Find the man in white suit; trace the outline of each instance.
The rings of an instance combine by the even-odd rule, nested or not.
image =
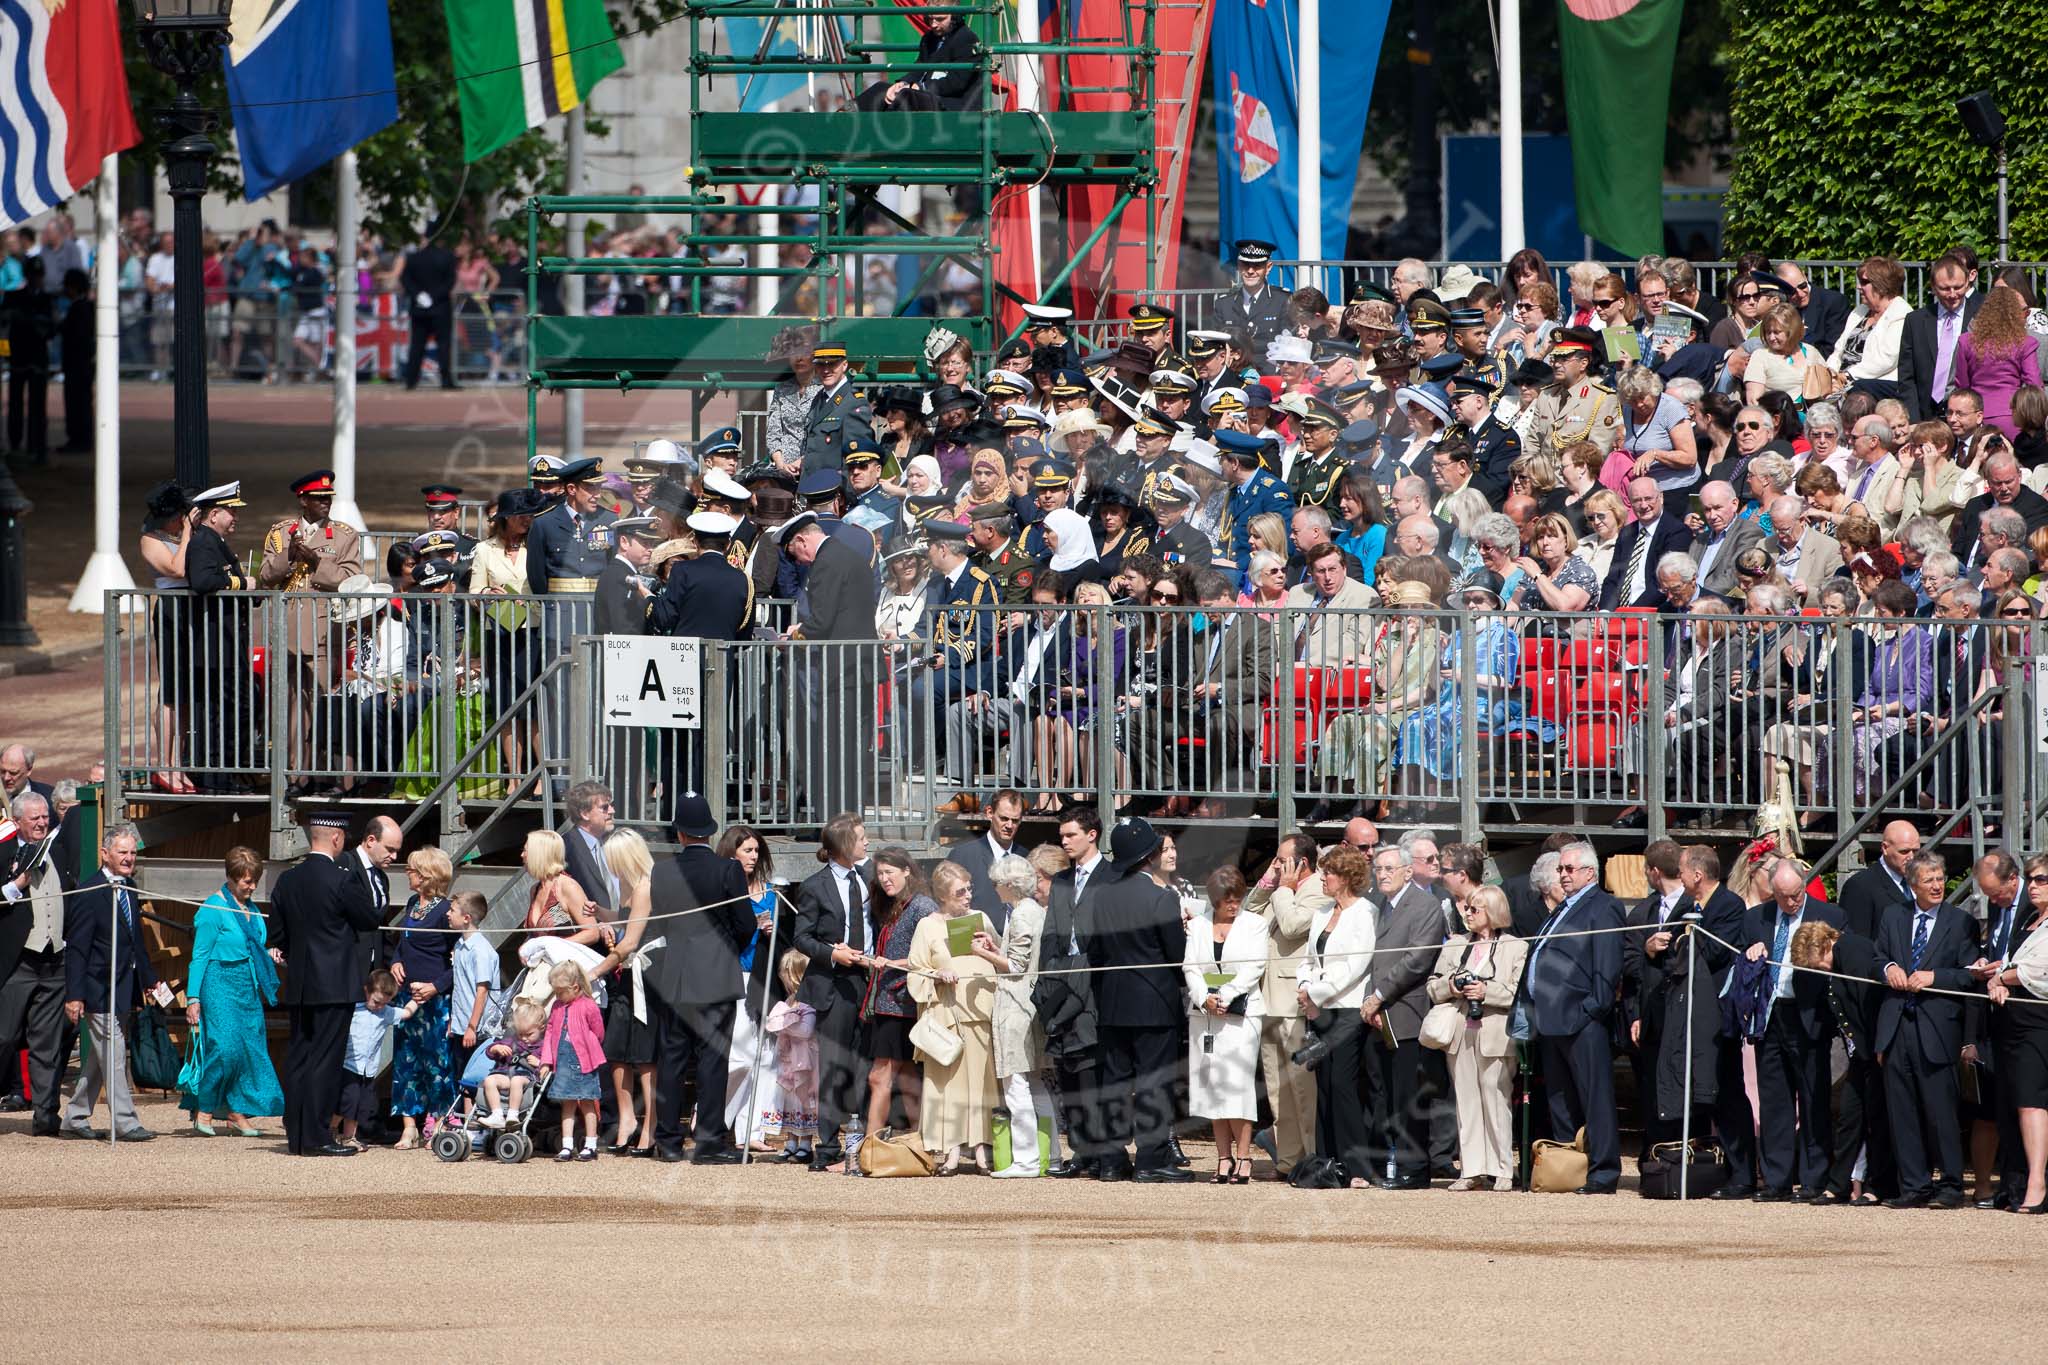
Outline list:
[[[1269,956],[1262,991],[1264,1003],[1259,1062],[1273,1114],[1272,1137],[1276,1171],[1283,1176],[1314,1148],[1316,1128],[1316,1089],[1314,1073],[1294,1063],[1291,1057],[1304,1045],[1305,1036],[1296,987],[1296,970],[1315,916],[1331,908],[1333,899],[1323,890],[1316,843],[1306,835],[1292,834],[1282,840],[1278,852],[1257,884],[1247,894],[1244,909],[1268,920]]]

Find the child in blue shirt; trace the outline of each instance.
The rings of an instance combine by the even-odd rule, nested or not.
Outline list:
[[[363,1145],[357,1138],[358,1124],[377,1115],[376,1081],[383,1045],[397,1023],[412,1018],[420,1006],[416,1000],[401,1008],[391,1005],[400,988],[392,973],[381,968],[371,972],[365,982],[364,999],[355,1006],[344,1056],[344,1074],[337,1116],[339,1127],[337,1142],[361,1150]]]

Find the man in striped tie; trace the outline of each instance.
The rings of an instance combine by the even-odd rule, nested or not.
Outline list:
[[[111,1120],[121,1141],[143,1141],[155,1135],[141,1125],[132,1098],[122,1020],[148,998],[164,996],[140,937],[138,896],[132,883],[140,839],[132,823],[110,825],[101,846],[101,867],[71,899],[65,914],[66,1017],[74,1026],[83,1024],[90,1038],[89,1054],[58,1131],[65,1138],[93,1139],[96,1135],[88,1125],[104,1084]]]

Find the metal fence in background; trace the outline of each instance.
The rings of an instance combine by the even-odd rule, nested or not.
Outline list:
[[[107,743],[117,796],[156,797],[188,778],[203,799],[268,801],[281,826],[291,798],[314,794],[418,804],[437,798],[444,832],[465,827],[461,809],[549,803],[560,784],[594,774],[613,788],[622,820],[660,826],[683,791],[703,791],[722,819],[776,832],[814,828],[842,809],[857,809],[898,837],[931,836],[958,799],[1016,787],[1043,813],[1075,801],[1277,829],[1354,812],[1475,834],[1531,826],[1602,828],[1626,807],[1645,807],[1647,828],[1743,831],[1766,802],[1835,829],[1870,813],[1913,812],[1981,843],[1992,826],[2035,828],[2044,810],[2036,651],[2048,646],[2039,623],[1507,611],[1073,607],[958,609],[933,618],[931,639],[706,642],[700,729],[623,727],[607,714],[585,603],[504,596],[113,593],[107,618]],[[761,607],[763,637],[787,627],[788,603]]]

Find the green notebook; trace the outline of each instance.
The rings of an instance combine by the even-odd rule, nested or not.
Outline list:
[[[1207,987],[1212,990],[1219,990],[1229,985],[1234,979],[1234,973],[1222,972],[1205,972],[1202,976]]]
[[[947,919],[946,924],[949,954],[955,958],[972,956],[972,942],[975,935],[984,926],[980,914],[969,914]]]

